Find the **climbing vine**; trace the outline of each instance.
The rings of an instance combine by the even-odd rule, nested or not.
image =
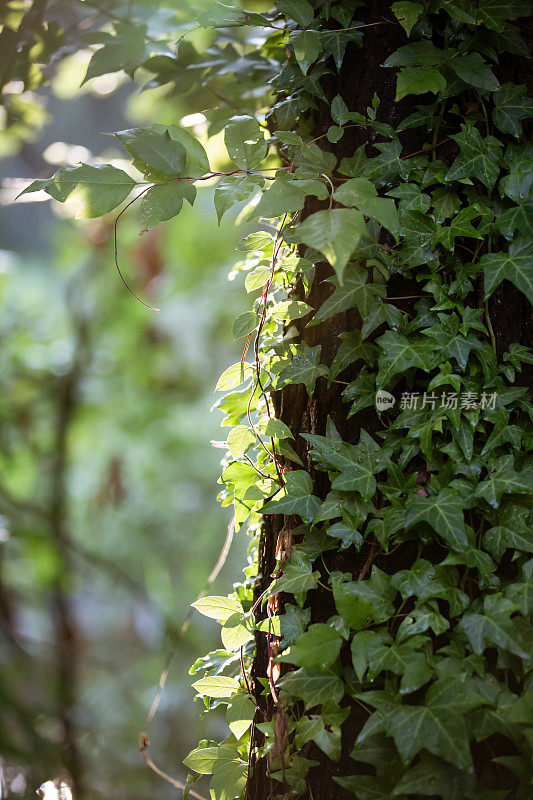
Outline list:
[[[255,230],[242,240],[231,277],[243,277],[251,308],[233,322],[234,339],[243,343],[242,359],[225,370],[216,385],[227,439],[219,499],[234,508],[236,530],[250,535],[249,562],[231,597],[206,597],[193,604],[198,612],[221,623],[221,646],[191,666],[195,689],[208,711],[225,706],[228,734],[223,742],[203,741],[186,758],[190,788],[200,775],[210,775],[212,798],[228,800],[243,796],[253,768],[265,758],[273,797],[307,797],[309,771],[325,759],[338,764],[348,745],[345,723],[357,708],[362,722],[350,741],[349,767],[333,775],[334,785],[360,799],[423,796],[493,800],[529,797],[531,766],[531,680],[533,568],[530,510],[532,429],[529,396],[520,376],[533,362],[531,350],[516,341],[499,343],[491,318],[491,298],[509,281],[516,302],[533,301],[531,170],[533,153],[522,124],[533,114],[525,83],[510,79],[505,60],[529,57],[521,32],[524,4],[494,0],[394,2],[376,19],[370,2],[278,0],[273,10],[257,12],[220,4],[200,15],[196,25],[213,31],[211,46],[200,53],[185,34],[175,48],[156,48],[146,25],[121,19],[99,38],[85,80],[114,70],[142,68],[153,76],[148,84],[191,94],[214,136],[223,130],[229,169],[212,171],[202,144],[183,127],[159,124],[116,133],[137,173],[102,164],[60,169],[51,179],[34,182],[25,192],[44,190],[59,202],[77,196],[85,217],[110,213],[136,190],[143,229],[178,215],[185,200],[193,205],[198,187],[217,178],[213,198],[219,220],[234,207]],[[394,115],[382,114],[383,100],[377,92],[367,109],[354,111],[334,88],[346,54],[364,46],[370,30],[378,26],[402,31],[403,43],[391,49],[383,63],[395,88]],[[356,441],[347,441],[331,417],[321,434],[304,432],[278,417],[276,400],[286,388],[300,385],[311,399],[317,391],[341,390],[346,424],[357,431]],[[263,525],[274,514],[281,519],[273,574],[260,575]],[[319,589],[332,613],[319,621],[312,617],[310,596]],[[338,159],[339,145],[357,130],[365,142]],[[254,652],[266,647],[268,665],[264,675],[252,674]],[[339,341],[333,358],[326,358],[318,330]],[[357,572],[349,565],[352,554],[364,554]],[[326,298],[317,304],[317,280]]]

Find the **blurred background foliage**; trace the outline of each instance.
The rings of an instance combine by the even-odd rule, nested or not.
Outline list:
[[[223,439],[219,413],[209,414],[217,374],[239,356],[239,344],[231,341],[231,320],[244,309],[245,297],[226,279],[241,235],[231,219],[219,228],[208,192],[173,220],[141,237],[135,207],[123,219],[119,232],[122,265],[133,288],[161,312],[149,311],[129,295],[113,268],[113,220],[74,223],[52,202],[12,203],[23,179],[49,176],[61,164],[123,158],[119,143],[102,133],[150,121],[179,122],[203,136],[202,118],[190,115],[199,105],[164,88],[141,93],[142,78],[133,83],[123,72],[94,79],[80,88],[91,52],[71,45],[65,32],[96,29],[106,22],[95,3],[51,3],[52,22],[27,31],[25,60],[17,73],[5,46],[1,60],[4,132],[0,133],[1,178],[0,261],[0,744],[2,797],[33,797],[43,781],[62,777],[63,764],[75,765],[84,797],[129,798],[172,797],[176,791],[144,768],[137,742],[165,657],[189,605],[201,589],[224,541],[231,514],[215,502],[221,451],[210,447],[209,439]],[[199,717],[200,707],[193,705],[188,668],[197,655],[218,645],[216,625],[197,621],[180,642],[158,714],[150,730],[153,758],[166,770],[180,777],[181,760],[201,736],[216,737],[221,733]],[[216,585],[217,593],[227,593],[242,561],[245,544],[237,539]],[[2,30],[18,29],[33,3],[3,3]],[[175,2],[173,32],[209,4],[194,1],[193,7]],[[166,29],[171,2],[164,11],[144,3],[153,31]],[[216,137],[208,143],[212,164],[220,160]],[[24,78],[19,73],[27,62],[33,65]]]

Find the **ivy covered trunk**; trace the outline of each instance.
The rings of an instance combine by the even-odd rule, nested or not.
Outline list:
[[[245,796],[251,800],[293,796],[289,786],[300,783],[298,797],[321,800],[385,797],[379,784],[395,786],[394,752],[381,742],[376,748],[360,746],[361,760],[354,763],[356,741],[373,710],[345,693],[336,713],[329,702],[327,685],[317,708],[302,700],[295,715],[309,715],[324,732],[300,745],[291,730],[285,708],[264,688],[272,678],[276,657],[282,650],[279,637],[264,638],[265,622],[260,633],[255,633],[256,653],[253,664],[254,692],[259,711],[252,731],[250,768]],[[324,313],[324,321],[312,326],[297,322],[300,344],[321,348],[320,363],[328,366],[329,376],[318,377],[310,395],[302,382],[271,393],[275,416],[286,424],[295,438],[294,449],[312,480],[313,494],[325,501],[331,498],[331,480],[313,450],[313,436],[331,437],[333,429],[343,442],[355,445],[365,431],[378,439],[383,427],[377,407],[346,402],[359,393],[348,394],[365,365],[357,350],[363,338],[372,343],[387,327],[376,323],[370,336],[364,333],[365,311],[345,302],[339,314]],[[416,113],[419,98],[412,95],[396,102],[396,77],[384,64],[392,53],[410,41],[401,25],[392,29],[379,24],[389,12],[388,2],[370,2],[363,22],[370,24],[362,47],[349,44],[340,69],[322,80],[326,100],[307,113],[313,138],[335,156],[337,167],[362,147],[366,155],[379,136],[373,128],[359,125],[345,131],[340,142],[328,141],[327,131],[338,121],[332,111],[340,98],[349,112],[365,116],[379,97],[379,119],[398,130],[403,154],[418,154],[427,148],[428,129],[417,125],[401,130],[401,121]],[[294,595],[281,591],[272,598],[269,613],[263,603],[255,612],[259,624],[274,613],[295,614],[293,624],[303,632],[306,625],[328,624],[344,633],[345,626],[330,587],[332,574],[357,582],[370,578],[372,566],[397,579],[423,570],[427,580],[450,551],[432,535],[421,544],[411,540],[401,542],[388,552],[379,533],[362,538],[352,530],[360,526],[348,510],[337,528],[342,547],[326,546],[312,566],[321,576],[298,609],[294,604]],[[533,342],[533,306],[515,284],[504,281],[485,304],[486,340],[490,338],[500,364],[508,348]],[[284,565],[290,564],[293,544],[305,551],[307,529],[298,515],[272,513],[263,518],[258,555],[259,579],[254,590],[256,602],[268,591],[272,577],[282,574]],[[517,749],[494,725],[484,744],[473,747],[473,770],[487,788],[475,797],[505,797],[512,780],[493,759],[511,765]],[[469,797],[467,785],[473,778],[453,782],[451,767],[440,764],[438,793],[429,784],[433,773],[422,764],[409,790],[426,796]],[[449,168],[458,154],[458,146],[449,136],[460,132],[460,118],[448,119],[448,106],[444,100],[432,128],[435,155]],[[297,283],[289,296],[306,301],[317,313],[334,294],[334,270],[327,261],[319,261],[310,292]],[[386,284],[387,293],[402,312],[416,318],[419,278],[393,271]],[[515,54],[504,59],[495,75],[528,83],[528,96],[533,95],[530,64]],[[431,460],[424,448],[417,460],[417,474],[408,490],[417,496],[428,497]],[[411,590],[394,602],[397,619],[391,630],[394,637],[402,620],[414,606]],[[464,303],[473,310],[483,308],[484,276],[478,275]],[[449,635],[428,623],[433,648],[454,651]],[[480,566],[464,560],[457,574],[470,602],[480,594],[473,582],[465,587],[468,567]],[[413,706],[421,702],[428,675],[423,674],[406,691]],[[518,572],[510,557],[501,562],[495,579],[512,580]],[[292,749],[301,760],[287,781],[282,780],[292,767],[279,762],[280,754]],[[456,269],[472,260],[458,229]],[[468,519],[473,530],[487,530],[486,516],[473,509]],[[313,198],[307,200],[301,219],[329,206]],[[463,115],[475,111],[476,99],[465,92],[459,102]],[[369,662],[365,649],[373,640],[360,635],[360,656],[352,654],[352,661]],[[522,365],[523,384],[532,390],[533,378],[530,360]],[[395,388],[395,401],[413,384],[402,379]],[[404,737],[416,735],[414,718],[412,727],[406,720]],[[307,550],[313,558],[321,548],[314,541]],[[350,655],[347,648],[340,661],[349,669]],[[382,243],[393,244],[393,239],[382,229]],[[281,459],[285,470],[295,469],[290,459]],[[457,699],[460,715],[470,707]],[[434,605],[446,614],[446,601]],[[277,772],[272,769],[272,756],[277,759]],[[522,20],[526,35],[530,21]],[[437,45],[443,42],[439,35],[433,37]],[[348,164],[342,174],[351,175]],[[419,388],[428,390],[429,380]],[[525,35],[529,47],[533,37]],[[480,195],[484,188],[475,183]],[[502,785],[501,792],[490,787]]]

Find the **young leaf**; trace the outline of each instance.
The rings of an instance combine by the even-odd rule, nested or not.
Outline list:
[[[266,143],[263,132],[257,120],[250,116],[234,116],[229,121],[225,129],[224,137],[227,150],[230,157],[238,167],[247,170],[254,168],[262,161],[266,154]]]
[[[297,228],[298,235],[303,243],[318,250],[324,254],[334,269],[341,284],[345,267],[361,238],[367,231],[362,213],[353,209],[333,209],[319,211],[306,218]]]
[[[230,697],[240,691],[240,686],[238,682],[235,678],[214,675],[198,680],[192,684],[199,694],[214,698],[221,698]]]
[[[254,372],[254,368],[252,364],[248,362],[237,362],[226,369],[219,379],[215,388],[215,391],[227,391],[240,385],[250,378]]]
[[[239,694],[234,697],[228,705],[226,715],[226,720],[231,731],[239,741],[250,727],[254,719],[256,710],[256,706],[249,695]]]
[[[179,176],[185,167],[186,157],[186,151],[182,144],[172,139],[167,131],[160,133],[147,128],[138,128],[120,131],[115,134],[127,150],[137,161],[142,172],[149,173],[153,170],[166,176]]]
[[[235,597],[219,596],[210,596],[198,600],[191,604],[198,612],[208,617],[219,621],[224,622],[231,616],[236,613],[243,614],[243,609],[239,600]]]

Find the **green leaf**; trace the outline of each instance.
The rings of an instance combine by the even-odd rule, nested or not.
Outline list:
[[[210,791],[213,800],[233,800],[240,796],[246,784],[248,769],[246,762],[239,759],[226,762],[218,767],[214,773],[210,783]]]
[[[271,595],[281,592],[286,592],[292,594],[297,594],[315,589],[318,584],[319,576],[318,572],[313,572],[311,564],[309,559],[296,551],[291,555],[291,561],[284,566],[284,570],[282,576],[273,583],[270,589]]]
[[[393,331],[389,330],[375,341],[383,351],[379,358],[379,371],[376,383],[377,388],[381,388],[388,384],[394,376],[412,368],[419,368],[427,372],[433,367],[435,346],[424,339],[412,337],[408,338]]]
[[[464,614],[457,627],[464,631],[475,653],[482,654],[486,647],[493,646],[504,649],[523,659],[529,659],[531,654],[530,643],[522,631],[508,615],[508,613],[495,611],[491,613],[479,614]]]
[[[291,321],[305,316],[311,312],[314,309],[305,302],[294,300],[287,300],[276,304],[272,309],[271,312],[272,317],[279,321]]]
[[[395,203],[393,199],[378,197],[376,190],[370,181],[363,178],[352,178],[345,182],[335,192],[333,196],[336,201],[346,206],[355,206],[366,216],[376,219],[395,236],[399,233],[399,221]]]
[[[200,679],[192,684],[199,694],[214,698],[221,698],[230,697],[240,690],[240,686],[237,680],[231,677],[221,676],[214,675]]]
[[[463,514],[464,501],[460,494],[454,490],[447,487],[440,491],[438,495],[434,495],[427,497],[416,495],[409,498],[406,505],[407,511],[406,528],[410,527],[421,522],[426,522],[455,550],[464,550],[468,544]]]
[[[323,253],[333,267],[341,284],[345,266],[366,230],[363,214],[353,209],[334,209],[315,212],[304,220],[297,228],[298,235],[303,243]]]
[[[233,652],[249,641],[254,638],[252,621],[242,613],[236,613],[225,619],[221,632],[221,637],[224,648],[229,652]]]
[[[60,168],[50,179],[35,181],[20,193],[20,195],[43,190],[54,199],[60,202],[64,202],[68,199],[76,199],[79,203],[78,217],[95,218],[110,212],[126,199],[135,185],[135,181],[123,171],[107,164],[101,165],[89,165],[83,164],[78,167]]]
[[[423,12],[423,6],[419,3],[402,0],[402,1],[393,3],[391,9],[394,14],[406,32],[407,36],[410,36],[412,29]]]
[[[366,177],[379,179],[380,183],[386,184],[390,184],[398,178],[406,179],[409,173],[409,164],[408,159],[401,159],[402,145],[398,139],[390,142],[374,144],[374,147],[380,151],[381,155],[368,160],[365,167],[364,174]]]
[[[313,317],[308,327],[321,323],[333,316],[349,309],[356,308],[363,319],[367,317],[375,306],[377,298],[385,295],[386,290],[383,285],[368,283],[368,270],[361,266],[354,264],[349,264],[341,286],[336,278],[330,281],[335,287],[334,293],[322,304]]]
[[[136,164],[145,174],[154,171],[163,175],[172,176],[180,175],[185,167],[186,159],[186,151],[182,144],[172,139],[167,131],[160,133],[147,128],[138,128],[120,131],[115,134],[124,146],[128,153],[136,159]]]
[[[282,216],[287,213],[299,210],[304,207],[306,195],[310,194],[325,199],[328,195],[327,188],[322,181],[311,179],[300,179],[294,178],[285,171],[277,174],[275,179],[263,193],[259,202],[254,211],[254,215],[266,218],[272,218]]]
[[[198,748],[194,750],[185,758],[183,762],[187,767],[200,774],[211,774],[216,771],[219,767],[228,762],[236,759],[238,755],[236,750],[225,747],[206,747],[204,748]]]
[[[228,705],[226,715],[226,721],[231,731],[239,741],[250,727],[254,719],[256,710],[256,706],[249,695],[239,694],[234,697]]]
[[[528,553],[533,552],[533,535],[528,526],[528,510],[511,504],[505,504],[498,512],[498,524],[486,531],[483,537],[483,547],[493,555],[496,560],[500,561],[506,549],[511,548]]]
[[[260,424],[260,431],[266,436],[279,439],[294,438],[293,434],[286,424],[280,420],[275,418],[267,418],[266,420],[262,420]]]
[[[508,253],[502,252],[484,254],[479,262],[479,266],[484,272],[485,297],[489,297],[504,279],[510,280],[533,304],[533,260],[530,240],[524,239],[518,239],[511,244]]]
[[[233,339],[236,340],[248,335],[256,329],[259,323],[259,315],[252,311],[246,311],[235,319],[233,323],[232,330]]]
[[[286,483],[274,499],[267,503],[261,510],[261,514],[297,514],[306,522],[311,521],[317,512],[321,504],[319,498],[312,494],[312,484],[308,473],[303,470],[296,470],[285,474]]]
[[[310,620],[311,613],[310,609],[303,609],[291,604],[285,604],[285,614],[280,616],[280,631],[283,638],[282,645],[286,647],[294,643],[304,631]]]
[[[309,396],[311,396],[316,381],[319,376],[328,376],[328,369],[325,365],[320,364],[321,348],[320,344],[311,348],[305,342],[294,347],[295,352],[292,358],[284,359],[276,365],[276,369],[280,368],[279,374],[275,380],[275,388],[279,389],[286,385],[302,383],[306,386]]]
[[[322,51],[322,44],[320,35],[317,31],[305,30],[290,34],[290,41],[294,48],[294,55],[304,74],[307,74],[309,67],[318,57]]]
[[[214,192],[214,202],[219,224],[223,216],[227,211],[237,204],[249,200],[259,190],[264,180],[260,176],[244,175],[245,176],[233,175],[221,179]]]
[[[393,602],[397,591],[390,586],[390,577],[374,566],[372,570],[371,577],[367,580],[336,584],[333,588],[335,603],[338,612],[352,630],[360,630],[366,627],[372,622],[378,623],[386,621],[394,612]]]
[[[466,83],[477,88],[493,91],[497,90],[500,86],[499,82],[488,65],[479,53],[473,52],[454,57],[450,59],[449,64],[458,77]]]
[[[256,436],[250,428],[244,425],[239,425],[232,429],[227,439],[227,445],[232,455],[236,458],[241,457],[249,447],[256,443]]]
[[[147,29],[145,25],[137,26],[121,23],[115,25],[116,35],[111,37],[102,47],[94,52],[89,63],[82,85],[92,78],[122,70],[131,73],[145,60],[147,53],[146,35]]]
[[[343,62],[346,49],[350,42],[354,42],[358,44],[362,44],[362,36],[360,31],[356,30],[339,31],[331,30],[321,30],[320,36],[323,49],[326,56],[330,56],[334,59],[337,69],[340,70]]]
[[[281,662],[295,664],[300,666],[325,668],[335,662],[338,657],[343,638],[335,629],[324,623],[318,623],[310,626],[308,630],[299,637],[297,641],[288,648],[277,660]]]
[[[525,84],[519,85],[506,82],[494,96],[494,101],[495,107],[493,115],[494,121],[500,131],[507,133],[519,138],[522,132],[522,119],[531,117],[533,114],[533,99],[526,96],[527,88]]]
[[[275,0],[275,4],[278,11],[290,19],[294,20],[303,28],[307,27],[314,19],[314,13],[313,8],[307,0]]]
[[[235,597],[219,596],[210,596],[198,600],[190,605],[203,615],[221,622],[225,622],[230,617],[236,613],[243,614],[243,609],[239,600]]]
[[[344,695],[344,685],[340,678],[333,673],[323,669],[317,670],[304,667],[285,677],[281,683],[283,696],[302,699],[305,703],[306,711],[329,700],[339,703]]]
[[[395,99],[396,103],[409,94],[423,94],[430,92],[437,94],[446,89],[446,79],[436,68],[428,66],[420,67],[411,67],[403,67],[398,74],[396,95]]]
[[[465,178],[477,178],[489,189],[493,188],[500,173],[501,143],[492,136],[482,137],[478,129],[471,126],[461,125],[461,133],[450,136],[456,141],[460,148],[459,154],[447,172],[446,181],[457,180]]]
[[[230,157],[237,167],[247,170],[257,167],[266,155],[267,147],[263,132],[258,122],[254,117],[242,115],[232,117],[226,126],[224,136],[226,148]]]
[[[410,66],[436,66],[442,63],[446,57],[444,51],[437,49],[431,41],[426,39],[409,44],[399,48],[390,56],[386,60],[383,65],[385,67]]]
[[[196,195],[196,187],[188,181],[171,181],[155,185],[144,194],[141,200],[141,220],[144,231],[176,216],[181,210],[185,199],[193,206]]]
[[[503,494],[530,494],[533,483],[533,467],[527,467],[519,473],[514,470],[513,456],[510,454],[502,457],[497,461],[493,463],[485,480],[479,483],[475,491],[475,496],[484,499],[493,509],[498,507]]]
[[[215,391],[226,391],[234,388],[240,385],[250,378],[254,372],[254,366],[248,362],[237,362],[226,369],[219,379],[215,388]]]

